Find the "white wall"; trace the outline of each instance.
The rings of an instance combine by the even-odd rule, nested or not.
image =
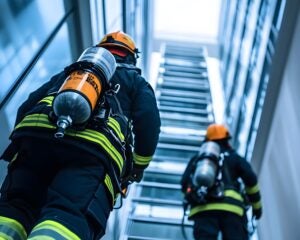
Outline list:
[[[262,193],[263,207],[264,213],[259,225],[259,232],[260,240],[300,240],[300,142],[300,49],[300,18],[298,13],[298,18],[292,43],[286,67],[284,73],[275,112],[273,119],[262,165],[259,179]]]

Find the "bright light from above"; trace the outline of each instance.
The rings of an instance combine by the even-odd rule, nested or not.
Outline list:
[[[154,6],[154,26],[156,38],[163,35],[174,35],[178,38],[185,37],[189,37],[191,41],[199,41],[199,38],[207,38],[214,39],[218,36],[219,18],[220,12],[221,0],[209,0],[211,1],[203,0],[156,0]]]

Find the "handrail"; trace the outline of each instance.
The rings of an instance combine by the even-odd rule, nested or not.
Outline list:
[[[36,53],[32,59],[27,65],[14,83],[14,84],[4,98],[0,104],[0,110],[1,110],[3,106],[4,106],[14,93],[30,72],[47,48],[50,43],[54,38],[55,37],[62,26],[66,21],[66,20],[69,16],[74,10],[74,8],[71,8],[64,16],[60,21],[40,48],[38,52]]]

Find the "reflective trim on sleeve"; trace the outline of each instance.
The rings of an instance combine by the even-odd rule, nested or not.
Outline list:
[[[16,160],[18,156],[18,153],[16,153],[13,157],[10,162],[10,164]]]
[[[14,238],[10,236],[5,233],[2,232],[2,230],[0,230],[0,240],[18,240],[19,238],[18,237],[14,239]]]
[[[239,206],[234,205],[225,203],[208,203],[210,204],[201,205],[194,207],[191,210],[189,216],[190,217],[198,213],[206,211],[215,210],[221,210],[231,212],[236,214],[240,216],[243,216],[244,212],[243,208]]]
[[[17,221],[11,218],[0,216],[0,237],[2,237],[5,239],[19,240],[23,240],[27,239],[27,234],[24,227]]]
[[[39,103],[46,103],[46,104],[51,106],[54,98],[54,96],[48,96],[39,101]]]
[[[257,201],[259,202],[251,203],[251,204],[254,209],[260,209],[262,206],[261,201]]]
[[[259,192],[259,187],[257,183],[256,185],[255,185],[251,187],[246,187],[245,189],[247,194],[254,194],[258,192]]]
[[[123,141],[124,141],[125,138],[124,137],[123,132],[122,134],[121,129],[119,123],[114,119],[110,117],[108,119],[108,126],[112,128],[117,135],[120,140]]]
[[[137,154],[134,151],[133,155],[134,163],[138,164],[139,165],[148,165],[152,159],[152,156],[141,156]]]
[[[114,194],[114,190],[112,182],[110,177],[107,173],[104,180],[106,186],[108,189],[112,197],[112,203],[114,203],[115,199],[113,198],[115,198]]]
[[[80,240],[80,238],[73,232],[60,223],[52,220],[47,220],[40,223],[34,227],[27,240],[53,239],[58,240],[64,240],[69,239],[76,240]]]

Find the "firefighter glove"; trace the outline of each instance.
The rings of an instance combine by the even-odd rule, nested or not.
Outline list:
[[[253,209],[253,215],[256,220],[260,219],[262,215],[262,209],[260,208],[258,209]]]
[[[130,181],[135,182],[139,182],[141,181],[143,177],[144,169],[133,167],[133,168],[130,175]]]

